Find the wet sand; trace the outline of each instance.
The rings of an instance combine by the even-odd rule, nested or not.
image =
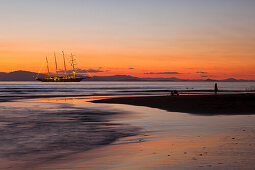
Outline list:
[[[201,116],[175,112],[169,112],[162,110],[146,107],[110,104],[113,109],[118,109],[130,113],[114,119],[112,121],[142,128],[141,134],[131,137],[121,138],[109,145],[67,157],[49,164],[45,164],[39,167],[39,169],[254,169],[255,154],[254,150],[255,146],[255,115]]]
[[[130,97],[126,97],[105,99],[93,101],[91,102],[98,103],[106,103],[125,104],[141,106],[145,106],[162,109],[169,111],[190,113],[202,115],[236,115],[255,114],[255,94],[224,94],[220,95],[189,95],[169,96],[163,95],[165,96]]]
[[[88,97],[84,98],[64,98],[33,100],[23,100],[1,103],[0,126],[1,133],[0,158],[0,167],[4,169],[170,169],[254,169],[255,153],[255,115],[233,115],[205,114],[191,114],[166,111],[161,109],[139,106],[134,106],[122,104],[94,103],[88,101],[98,99]],[[190,99],[189,96],[151,96],[147,97],[130,97],[111,99],[103,99],[99,102],[122,99],[130,101],[145,100],[154,98],[154,102],[161,100],[181,97]],[[231,96],[214,96],[224,98],[232,101]],[[251,96],[241,95],[249,101]]]

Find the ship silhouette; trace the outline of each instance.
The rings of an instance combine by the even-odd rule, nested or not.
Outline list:
[[[71,62],[72,70],[72,74],[71,76],[67,74],[66,64],[64,52],[62,50],[64,66],[64,71],[65,75],[63,76],[59,76],[58,69],[57,61],[56,56],[54,51],[55,63],[56,71],[56,75],[51,76],[50,74],[48,58],[46,56],[46,60],[47,66],[48,76],[40,78],[36,77],[36,80],[43,82],[79,82],[84,79],[89,77],[82,77],[76,76],[75,61],[74,57],[71,53]]]

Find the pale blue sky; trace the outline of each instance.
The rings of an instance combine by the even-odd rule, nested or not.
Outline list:
[[[43,38],[53,38],[52,35],[79,37],[80,36],[113,36],[145,38],[148,36],[169,36],[180,37],[187,34],[208,34],[212,33],[229,35],[237,33],[242,34],[242,31],[254,33],[255,19],[255,0],[132,0],[128,1],[120,0],[0,0],[0,15],[1,25],[0,32],[3,38],[8,38],[9,36],[39,38],[38,34],[43,35]]]

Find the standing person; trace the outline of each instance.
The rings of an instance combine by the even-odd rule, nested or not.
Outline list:
[[[214,89],[215,95],[217,95],[218,89],[217,83],[215,83]]]

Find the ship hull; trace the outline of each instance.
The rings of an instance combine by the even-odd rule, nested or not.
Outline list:
[[[36,80],[43,82],[79,82],[85,78],[54,78],[56,79],[52,78],[37,78]]]

